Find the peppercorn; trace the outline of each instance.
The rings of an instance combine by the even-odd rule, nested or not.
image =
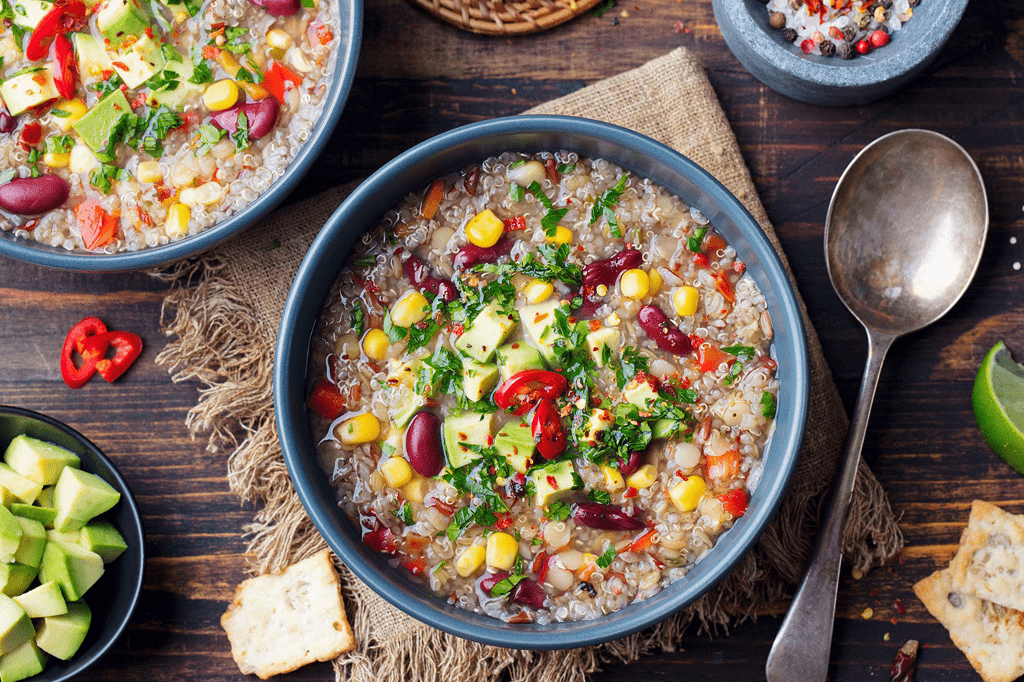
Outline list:
[[[885,46],[889,41],[889,35],[884,29],[878,29],[869,36],[869,39],[871,46],[877,49]]]
[[[852,59],[855,55],[855,53],[851,46],[849,42],[841,42],[837,47],[837,54],[843,59],[847,60]]]
[[[856,36],[857,30],[852,26],[846,26],[842,31],[843,38],[848,42],[854,42]]]
[[[910,7],[915,7],[919,5],[920,1],[921,0],[908,0],[908,3]]]
[[[871,49],[871,45],[868,40],[862,39],[856,45],[856,51],[863,55],[870,53]]]
[[[877,6],[874,12],[873,16],[876,21],[880,23],[885,23],[891,16],[891,11],[887,10],[881,6]]]
[[[796,41],[798,35],[797,31],[791,28],[784,28],[781,33],[782,38],[788,42],[792,43]]]
[[[782,12],[772,11],[769,16],[769,25],[774,29],[781,29],[785,27],[786,23],[786,17]]]
[[[584,581],[578,585],[577,590],[580,591],[585,591],[589,593],[591,597],[596,597],[596,590],[592,584],[588,582]]]
[[[837,50],[835,43],[829,40],[823,40],[819,45],[819,49],[822,55],[826,57],[831,57],[835,55]]]
[[[872,18],[870,14],[865,13],[864,14],[860,14],[854,19],[858,29],[866,29],[870,23]]]

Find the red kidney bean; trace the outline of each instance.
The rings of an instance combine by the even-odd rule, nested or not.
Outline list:
[[[497,572],[497,573],[486,575],[480,579],[479,584],[480,588],[488,595],[491,595],[491,591],[495,585],[511,575],[507,572]]]
[[[546,595],[541,586],[531,579],[527,578],[520,581],[513,589],[510,594],[511,600],[516,603],[524,605],[538,610],[544,608]]]
[[[638,321],[648,337],[655,341],[658,347],[679,356],[687,355],[692,352],[693,346],[689,337],[676,327],[671,325],[667,317],[661,309],[653,305],[644,305],[638,313]]]
[[[423,292],[430,292],[448,302],[458,299],[458,292],[455,286],[450,280],[433,276],[429,267],[420,259],[415,256],[411,255],[403,265],[404,272],[416,288]]]
[[[444,460],[440,435],[441,421],[439,417],[432,412],[424,410],[416,413],[410,422],[405,435],[405,450],[411,466],[418,474],[429,478],[437,475],[442,469],[444,465]]]
[[[594,287],[590,286],[585,286],[577,289],[575,295],[582,296],[583,302],[580,307],[575,310],[573,314],[579,319],[589,319],[594,317],[598,308],[602,305],[603,301],[594,295]]]
[[[7,134],[14,132],[18,124],[17,118],[9,113],[5,106],[0,109],[0,133]]]
[[[640,466],[642,455],[641,451],[631,451],[628,460],[624,463],[620,458],[618,470],[622,476],[628,476],[634,473]]]
[[[397,550],[397,544],[393,532],[386,526],[372,513],[360,516],[360,523],[363,541],[372,551],[390,554],[395,554]]]
[[[300,0],[249,0],[250,3],[258,7],[265,8],[271,15],[278,16],[288,16],[293,15],[299,12],[301,8],[301,4]]]
[[[577,523],[592,528],[603,530],[618,530],[625,531],[640,530],[646,527],[644,521],[638,516],[631,516],[619,507],[592,502],[579,502],[572,505],[572,518]]]
[[[68,199],[70,192],[70,185],[66,180],[55,175],[43,175],[35,178],[17,178],[5,184],[0,187],[0,207],[12,213],[23,215],[32,215],[44,213],[60,206]]]
[[[466,270],[480,263],[493,263],[499,258],[508,254],[514,245],[514,240],[503,236],[497,243],[490,247],[485,248],[470,244],[463,246],[454,257],[453,264],[457,270]]]
[[[626,270],[639,267],[642,262],[642,255],[640,251],[632,249],[627,249],[607,259],[593,262],[583,268],[583,285],[588,286],[597,286],[602,284],[609,287],[614,285],[619,275]]]
[[[236,105],[228,109],[213,114],[211,118],[214,125],[225,130],[230,134],[234,134],[238,127],[238,112],[246,114],[248,129],[248,139],[253,140],[260,139],[272,130],[277,121],[279,110],[279,105],[276,99],[271,96],[257,102]]]

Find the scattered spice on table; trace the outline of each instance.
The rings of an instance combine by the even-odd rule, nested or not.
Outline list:
[[[908,640],[899,650],[894,660],[890,678],[890,682],[914,682],[918,653],[919,643],[915,640]]]

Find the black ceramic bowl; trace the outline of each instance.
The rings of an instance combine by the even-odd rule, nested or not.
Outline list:
[[[274,393],[278,431],[289,471],[304,507],[331,547],[358,576],[386,600],[417,619],[455,635],[496,646],[532,649],[569,648],[610,640],[654,624],[699,598],[730,571],[754,543],[777,509],[796,462],[804,427],[808,396],[807,352],[800,312],[790,281],[769,241],[740,202],[704,170],[679,153],[651,139],[619,127],[584,119],[549,116],[519,116],[472,124],[432,138],[391,161],[360,186],[331,217],[308,252],[293,283],[281,321],[275,360]],[[362,544],[360,531],[339,508],[327,475],[319,468],[305,404],[310,342],[329,289],[349,251],[361,235],[410,192],[420,191],[437,177],[505,151],[536,152],[569,149],[583,156],[603,158],[659,183],[702,212],[738,252],[767,300],[775,332],[774,345],[781,383],[774,434],[764,452],[764,472],[747,513],[720,537],[713,551],[684,577],[653,597],[597,619],[547,625],[511,624],[448,605]]]
[[[22,434],[58,445],[80,456],[82,470],[97,475],[121,493],[120,503],[100,517],[114,524],[127,543],[127,550],[113,562],[106,565],[104,575],[85,593],[84,600],[92,611],[92,622],[82,646],[70,660],[64,661],[51,657],[42,673],[29,679],[33,682],[58,682],[71,679],[86,670],[110,650],[126,628],[135,610],[143,585],[145,556],[143,527],[135,500],[127,483],[109,459],[91,442],[78,432],[57,420],[36,412],[16,407],[0,406],[0,453],[4,452],[11,439]]]
[[[339,6],[341,31],[337,37],[337,48],[334,54],[334,77],[329,91],[321,104],[322,112],[308,139],[294,157],[283,174],[270,188],[241,210],[199,233],[165,245],[136,251],[111,254],[95,253],[83,250],[69,250],[15,237],[11,232],[0,230],[0,254],[16,259],[40,265],[68,270],[92,272],[133,270],[162,265],[201,253],[252,225],[268,214],[286,198],[310,169],[328,141],[340,117],[354,79],[361,38],[363,5],[361,0],[333,0]]]

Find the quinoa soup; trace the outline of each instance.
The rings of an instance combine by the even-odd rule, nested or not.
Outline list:
[[[0,34],[0,100],[0,156],[4,161],[0,182],[0,227],[18,237],[65,249],[112,253],[157,247],[195,235],[245,207],[276,182],[311,134],[334,76],[332,66],[340,28],[337,6],[329,0],[202,0],[139,2],[135,0],[0,0],[5,29]]]
[[[592,619],[647,598],[687,573],[745,511],[762,473],[761,456],[773,427],[778,385],[767,304],[739,256],[703,215],[658,185],[604,161],[563,152],[529,155],[506,153],[437,180],[421,195],[411,195],[362,238],[329,294],[312,347],[308,401],[319,462],[337,492],[338,505],[362,531],[363,542],[448,603],[510,622],[552,622]]]

